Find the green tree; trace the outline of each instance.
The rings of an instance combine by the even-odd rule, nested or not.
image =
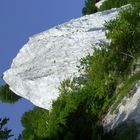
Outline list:
[[[118,8],[124,5],[129,4],[133,4],[139,2],[139,0],[105,0],[102,4],[98,10],[100,11],[107,10],[113,8]]]
[[[47,125],[49,113],[47,110],[36,107],[34,109],[29,111],[30,112],[25,112],[23,116],[22,117],[21,121],[24,128],[23,135],[23,139],[28,140],[41,140],[45,138],[47,133]]]
[[[85,15],[87,15],[97,12],[97,7],[95,5],[95,0],[88,0],[86,1],[85,2],[85,6],[82,10],[82,14]]]
[[[12,130],[7,128],[6,126],[5,128],[5,126],[9,120],[8,118],[1,119],[0,117],[0,139],[3,140],[9,140],[7,139],[11,137],[14,135],[10,134]]]
[[[9,87],[7,84],[5,85],[0,86],[0,101],[10,103],[14,103],[18,101],[21,97],[17,95],[9,89]]]

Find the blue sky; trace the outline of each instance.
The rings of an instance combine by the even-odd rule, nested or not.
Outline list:
[[[54,26],[70,20],[70,19],[80,17],[82,12],[81,12],[84,5],[84,0],[0,0],[0,76],[1,78],[3,72],[10,67],[12,60],[16,55],[19,51],[20,48],[27,42],[29,37],[33,35],[48,29]],[[21,124],[19,124],[20,118],[24,111],[26,111],[30,108],[32,108],[32,104],[23,99],[15,105],[5,104],[0,103],[0,116],[5,116],[10,117],[10,121],[9,124],[15,134],[19,133],[22,129]],[[3,84],[3,82],[0,78],[0,84]]]
[[[81,16],[81,12],[82,8],[84,5],[84,0],[0,0],[0,76],[2,76],[3,71],[10,67],[12,60],[16,55],[21,47],[27,42],[29,37],[35,34],[48,29],[54,26],[70,20],[70,19],[75,18]],[[0,81],[1,84],[3,82],[1,81]]]

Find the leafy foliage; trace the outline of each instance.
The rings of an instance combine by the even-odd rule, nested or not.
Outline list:
[[[97,7],[95,6],[95,2],[97,1],[94,0],[89,0],[85,1],[85,6],[82,10],[83,15],[87,15],[97,12]]]
[[[0,101],[10,103],[14,103],[18,101],[21,97],[20,97],[14,93],[10,90],[8,85],[7,84],[5,85],[0,87]]]

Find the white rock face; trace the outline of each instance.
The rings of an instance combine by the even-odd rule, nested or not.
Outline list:
[[[107,130],[105,131],[109,131],[114,128],[118,126],[118,124],[119,124],[125,121],[134,121],[136,123],[140,124],[140,80],[129,93],[129,95],[123,99],[119,105],[113,113],[111,115],[110,110],[103,120],[103,124],[105,129]]]
[[[111,19],[115,18],[118,13],[118,9],[113,9],[106,11],[97,13],[92,15],[84,16],[80,18],[72,20],[71,21],[55,27],[49,30],[36,35],[30,38],[28,43],[24,45],[22,49],[19,52],[15,59],[14,59],[10,69],[5,72],[3,77],[7,84],[10,85],[10,89],[14,91],[16,94],[21,96],[29,100],[37,106],[47,109],[51,109],[52,102],[57,99],[60,94],[58,88],[60,86],[60,82],[66,79],[74,76],[78,76],[78,71],[76,66],[79,65],[79,60],[83,57],[92,52],[92,47],[98,46],[95,44],[101,40],[105,40],[105,29],[103,25],[105,21],[109,21]]]

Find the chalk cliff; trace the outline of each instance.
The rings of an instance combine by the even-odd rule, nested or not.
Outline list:
[[[59,95],[59,91],[58,88],[63,80],[74,76],[78,76],[78,72],[77,65],[79,65],[79,60],[87,55],[92,52],[92,47],[98,47],[97,43],[101,40],[106,40],[105,35],[105,30],[104,26],[105,21],[109,21],[111,19],[115,18],[118,13],[119,9],[111,9],[111,10],[100,12],[90,15],[84,16],[80,18],[72,20],[61,25],[59,25],[51,29],[38,34],[33,36],[29,39],[28,43],[24,45],[15,58],[12,63],[11,68],[4,73],[4,79],[9,86],[11,90],[15,92],[16,94],[21,96],[29,100],[37,106],[47,109],[51,109],[51,107],[53,100],[56,100]]]

